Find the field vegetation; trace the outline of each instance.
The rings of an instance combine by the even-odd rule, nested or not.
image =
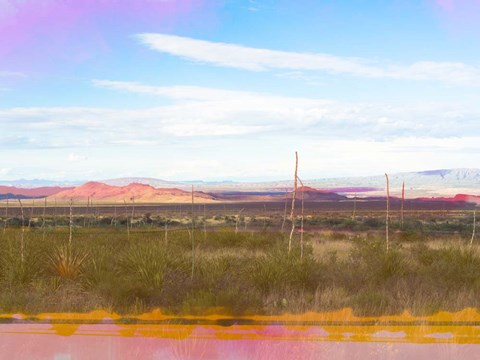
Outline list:
[[[288,252],[289,233],[280,233],[281,217],[274,214],[226,215],[218,214],[205,219],[198,215],[194,234],[187,218],[171,218],[141,214],[136,217],[77,215],[72,219],[72,239],[71,243],[68,211],[66,216],[25,219],[13,216],[0,230],[0,313],[82,312],[100,309],[126,314],[142,313],[157,308],[173,315],[219,313],[234,315],[296,313],[333,310],[351,306],[357,315],[399,314],[406,310],[418,315],[429,314],[442,310],[460,310],[467,307],[480,307],[480,249],[475,242],[470,246],[472,230],[471,214],[467,212],[450,213],[447,218],[444,213],[425,213],[412,219],[406,219],[402,227],[397,220],[391,221],[390,250],[385,249],[384,218],[370,213],[359,214],[354,218],[347,212],[305,216],[304,252],[301,257],[298,232],[293,236],[292,251]],[[195,240],[195,248],[192,252],[192,234]],[[192,253],[195,258],[192,276]]]

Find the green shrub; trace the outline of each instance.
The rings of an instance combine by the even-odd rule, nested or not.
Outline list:
[[[163,246],[152,244],[133,244],[123,253],[122,253],[118,263],[120,274],[128,278],[132,278],[141,284],[148,288],[156,289],[160,289],[163,284],[165,270],[167,266],[167,254]]]
[[[390,248],[387,253],[385,241],[380,239],[367,239],[356,242],[355,247],[351,253],[350,257],[351,265],[355,270],[355,274],[362,285],[377,285],[384,284],[393,278],[399,278],[405,275],[409,267],[403,254],[397,244],[390,244]]]
[[[451,247],[436,249],[432,249],[423,247],[421,252],[417,252],[416,256],[421,266],[419,269],[419,275],[423,278],[425,282],[433,282],[437,288],[453,289],[457,289],[465,287],[480,286],[480,259],[475,252],[467,248],[457,248]]]
[[[31,246],[31,242],[25,237],[24,252],[24,257],[22,262],[20,240],[15,236],[4,240],[0,249],[0,275],[1,279],[10,285],[14,286],[16,284],[26,284],[33,280],[36,276],[41,276],[43,271],[43,265],[41,260],[43,255],[41,249]]]
[[[285,249],[276,249],[266,255],[254,260],[251,278],[256,288],[264,293],[268,293],[277,290],[283,291],[303,289],[314,291],[318,285],[322,280],[322,266],[314,260],[311,254],[306,253],[303,259],[299,257],[298,252],[289,254]]]

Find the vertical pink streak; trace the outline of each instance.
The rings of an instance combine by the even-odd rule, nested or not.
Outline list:
[[[106,52],[110,49],[105,39],[115,37],[127,37],[138,31],[158,31],[162,26],[172,26],[186,16],[200,14],[204,0],[47,0],[0,0],[0,66],[22,62],[31,63],[52,57],[58,60],[75,57],[76,53],[71,55],[72,49],[78,50],[80,61],[86,56],[98,56],[99,52]]]
[[[434,6],[437,11],[439,11],[440,15],[449,26],[453,26],[454,30],[469,31],[480,29],[480,0],[428,0],[435,5]]]

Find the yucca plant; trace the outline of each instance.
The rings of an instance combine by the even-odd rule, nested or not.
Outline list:
[[[352,221],[354,222],[356,218],[356,206],[357,194],[355,191],[353,198],[353,208]]]
[[[130,240],[130,232],[129,217],[127,204],[125,199],[124,198],[125,213],[126,223],[127,235],[127,239]],[[130,222],[131,224],[131,221]]]
[[[204,241],[208,240],[207,239],[207,227],[206,210],[206,206],[204,203],[203,211],[204,209],[203,214],[204,231]]]
[[[386,224],[385,228],[386,234],[386,250],[388,254],[389,248],[389,217],[390,199],[389,180],[388,174],[386,173],[385,172],[386,184]]]
[[[195,221],[194,200],[194,187],[192,184],[191,193],[191,207],[192,227],[191,235],[192,253],[192,263],[191,274],[191,278],[193,281],[195,266],[195,241],[194,237],[195,227]]]
[[[157,244],[152,246],[150,245],[143,244],[141,245],[132,245],[123,255],[119,260],[120,273],[126,276],[131,276],[138,282],[150,288],[156,289],[160,289],[163,284],[164,276],[167,265],[167,252]]]
[[[286,191],[285,195],[285,199],[284,212],[282,224],[281,228],[281,232],[283,235],[285,223],[286,221],[287,213],[288,195],[288,191]]]
[[[3,233],[5,235],[7,227],[8,217],[9,201],[8,196],[6,200],[5,217]]]
[[[237,216],[236,215],[235,228],[235,234],[239,233],[238,232],[238,226],[240,219],[241,214],[244,210],[244,208],[242,208],[239,212]]]
[[[48,258],[48,262],[53,273],[58,276],[62,278],[69,279],[75,279],[83,275],[84,269],[90,255],[86,252],[74,251],[71,247],[66,245],[63,245],[56,248],[52,254]]]
[[[21,246],[20,255],[22,264],[24,262],[25,252],[25,236],[24,215],[24,211],[22,203],[20,199],[18,197],[17,201],[18,200],[20,206],[21,212],[21,243],[20,241]]]
[[[300,183],[302,188],[301,207],[301,220],[300,235],[300,239],[301,253],[300,258],[303,259],[304,241],[303,243],[304,233],[304,202],[305,188],[303,183],[301,179],[298,176],[298,180]]]
[[[42,227],[41,227],[42,229],[43,239],[45,239],[46,220],[46,215],[47,201],[47,197],[45,197],[44,200],[43,212]]]
[[[473,227],[472,236],[470,240],[470,248],[473,244],[474,238],[475,238],[476,222],[476,210],[474,210],[473,215]]]
[[[292,244],[292,239],[295,228],[294,214],[295,206],[295,202],[297,190],[298,170],[298,154],[296,151],[295,154],[296,160],[295,165],[294,186],[292,197],[292,205],[291,209],[290,218],[292,224],[292,228],[290,233],[288,245],[288,250],[289,254],[291,252]]]
[[[404,210],[405,192],[405,182],[402,182],[402,191],[401,208],[401,226],[403,230],[404,220]]]

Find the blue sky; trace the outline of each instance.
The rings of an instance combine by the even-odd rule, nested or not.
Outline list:
[[[255,0],[193,1],[153,0],[127,1],[110,0],[77,2],[0,0],[0,123],[0,178],[96,179],[130,176],[145,176],[176,180],[266,180],[291,178],[295,150],[299,151],[302,178],[367,175],[390,172],[459,167],[478,167],[480,131],[480,27],[478,19],[480,4],[478,0],[376,1],[266,1]]]

